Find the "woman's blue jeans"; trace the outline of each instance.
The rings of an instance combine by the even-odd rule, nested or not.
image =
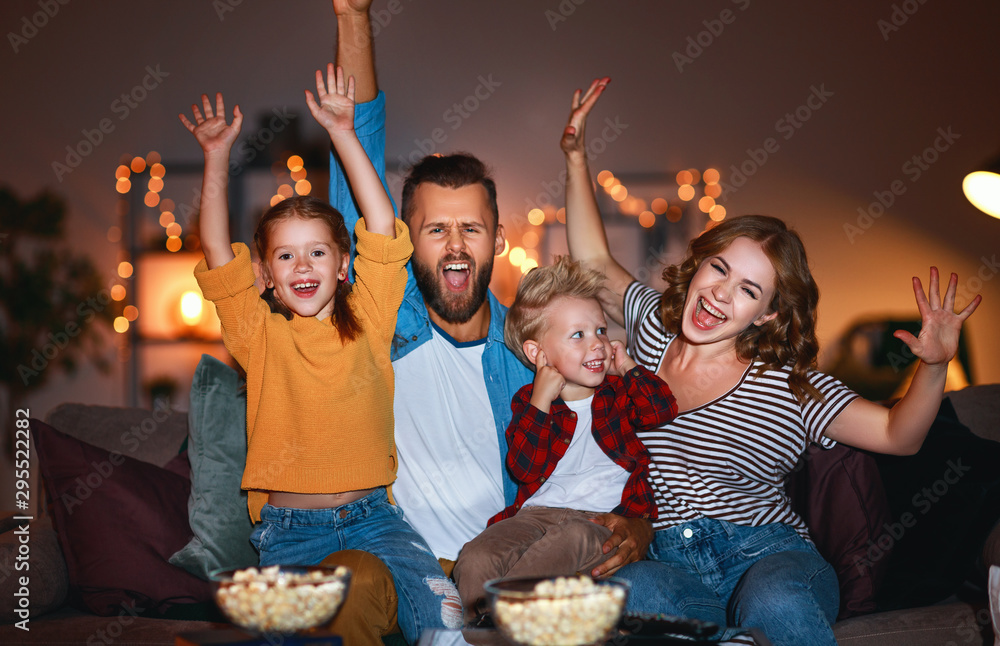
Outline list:
[[[757,527],[746,526],[704,518],[655,532],[646,560],[633,563],[619,570],[618,575],[631,583],[628,610],[684,616],[727,626],[759,628],[775,645],[836,644],[831,626],[839,610],[839,587],[834,569],[790,526],[778,523]],[[729,629],[723,637],[727,638],[740,631]]]
[[[314,565],[334,552],[353,549],[369,552],[383,561],[392,574],[398,598],[398,623],[408,643],[415,644],[424,630],[436,628],[461,628],[463,617],[461,603],[455,586],[446,576],[423,538],[404,521],[402,510],[388,502],[385,488],[380,488],[363,498],[336,508],[318,509],[281,508],[265,505],[261,511],[261,520],[251,536],[251,542],[260,554],[260,565]]]

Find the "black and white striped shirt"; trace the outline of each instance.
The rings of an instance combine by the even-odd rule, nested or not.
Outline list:
[[[653,527],[659,530],[705,516],[743,525],[758,526],[778,522],[793,526],[804,538],[809,538],[805,523],[792,509],[783,487],[785,478],[811,442],[830,449],[836,442],[822,435],[828,426],[857,395],[833,377],[811,370],[808,380],[823,396],[825,401],[810,400],[803,405],[797,402],[788,385],[790,367],[756,373],[762,364],[755,360],[732,390],[715,400],[679,414],[672,422],[658,429],[638,433],[651,455],[650,480],[657,500],[659,516]],[[659,316],[660,292],[634,281],[625,292],[624,305],[628,351],[637,363],[656,373],[666,349],[675,336],[665,331]]]

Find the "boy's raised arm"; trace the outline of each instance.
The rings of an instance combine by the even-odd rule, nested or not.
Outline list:
[[[208,95],[202,95],[202,109],[196,104],[192,105],[194,124],[183,114],[179,115],[181,122],[196,138],[204,153],[205,161],[202,190],[200,199],[201,241],[209,269],[224,265],[234,258],[229,229],[228,204],[229,159],[232,146],[239,134],[243,118],[238,105],[234,107],[232,124],[226,123],[223,95],[217,92],[214,112]]]
[[[306,101],[312,115],[327,131],[347,174],[351,187],[364,218],[366,230],[395,238],[395,217],[390,199],[375,169],[355,133],[354,126],[355,87],[353,78],[346,78],[341,68],[334,68],[334,64],[328,64],[325,84],[321,70],[316,70],[316,81],[317,97],[306,89]]]

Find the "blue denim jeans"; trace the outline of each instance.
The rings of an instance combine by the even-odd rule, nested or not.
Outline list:
[[[618,575],[632,583],[627,609],[634,611],[685,616],[726,626],[759,628],[775,645],[836,644],[831,626],[839,610],[839,587],[834,569],[790,526],[778,523],[757,527],[745,526],[707,518],[703,518],[656,532],[645,561],[633,563],[619,570]],[[724,639],[741,631],[737,629],[726,629]]]
[[[314,565],[334,552],[351,549],[369,552],[383,561],[392,574],[398,598],[398,623],[408,643],[415,644],[425,629],[461,627],[463,615],[457,591],[424,540],[403,519],[402,510],[388,502],[385,488],[379,488],[364,498],[335,508],[321,509],[302,509],[275,507],[268,504],[261,509],[261,521],[254,530],[250,540],[260,555],[260,565]]]

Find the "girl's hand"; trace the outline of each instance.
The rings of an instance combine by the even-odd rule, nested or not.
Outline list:
[[[587,117],[606,87],[610,81],[610,77],[604,77],[593,81],[587,91],[581,95],[581,90],[577,89],[573,96],[571,113],[560,142],[560,147],[567,156],[585,154],[585,126]]]
[[[346,89],[344,76],[342,67],[335,68],[330,62],[327,66],[327,78],[324,84],[321,70],[316,70],[316,85],[318,101],[309,90],[305,91],[307,104],[312,115],[327,131],[332,137],[337,133],[353,130],[354,125],[355,93],[355,85],[353,76],[346,78]]]
[[[939,291],[939,275],[936,267],[931,267],[929,293],[925,296],[920,279],[913,277],[913,286],[917,304],[921,317],[921,327],[919,336],[915,337],[908,332],[901,330],[895,331],[894,336],[905,343],[916,357],[928,365],[945,364],[956,355],[962,324],[975,311],[981,301],[979,294],[957,315],[954,311],[958,277],[952,274],[942,303]]]
[[[192,104],[192,112],[196,123],[191,122],[183,113],[179,115],[182,124],[194,135],[206,155],[217,152],[224,152],[228,154],[240,131],[243,119],[239,106],[234,106],[232,124],[227,126],[223,97],[221,92],[216,94],[216,104],[214,114],[208,95],[202,94],[202,107],[204,115],[196,104]]]
[[[611,343],[612,349],[611,366],[608,372],[609,373],[620,377],[637,366],[637,363],[628,355],[623,343],[614,339]]]

